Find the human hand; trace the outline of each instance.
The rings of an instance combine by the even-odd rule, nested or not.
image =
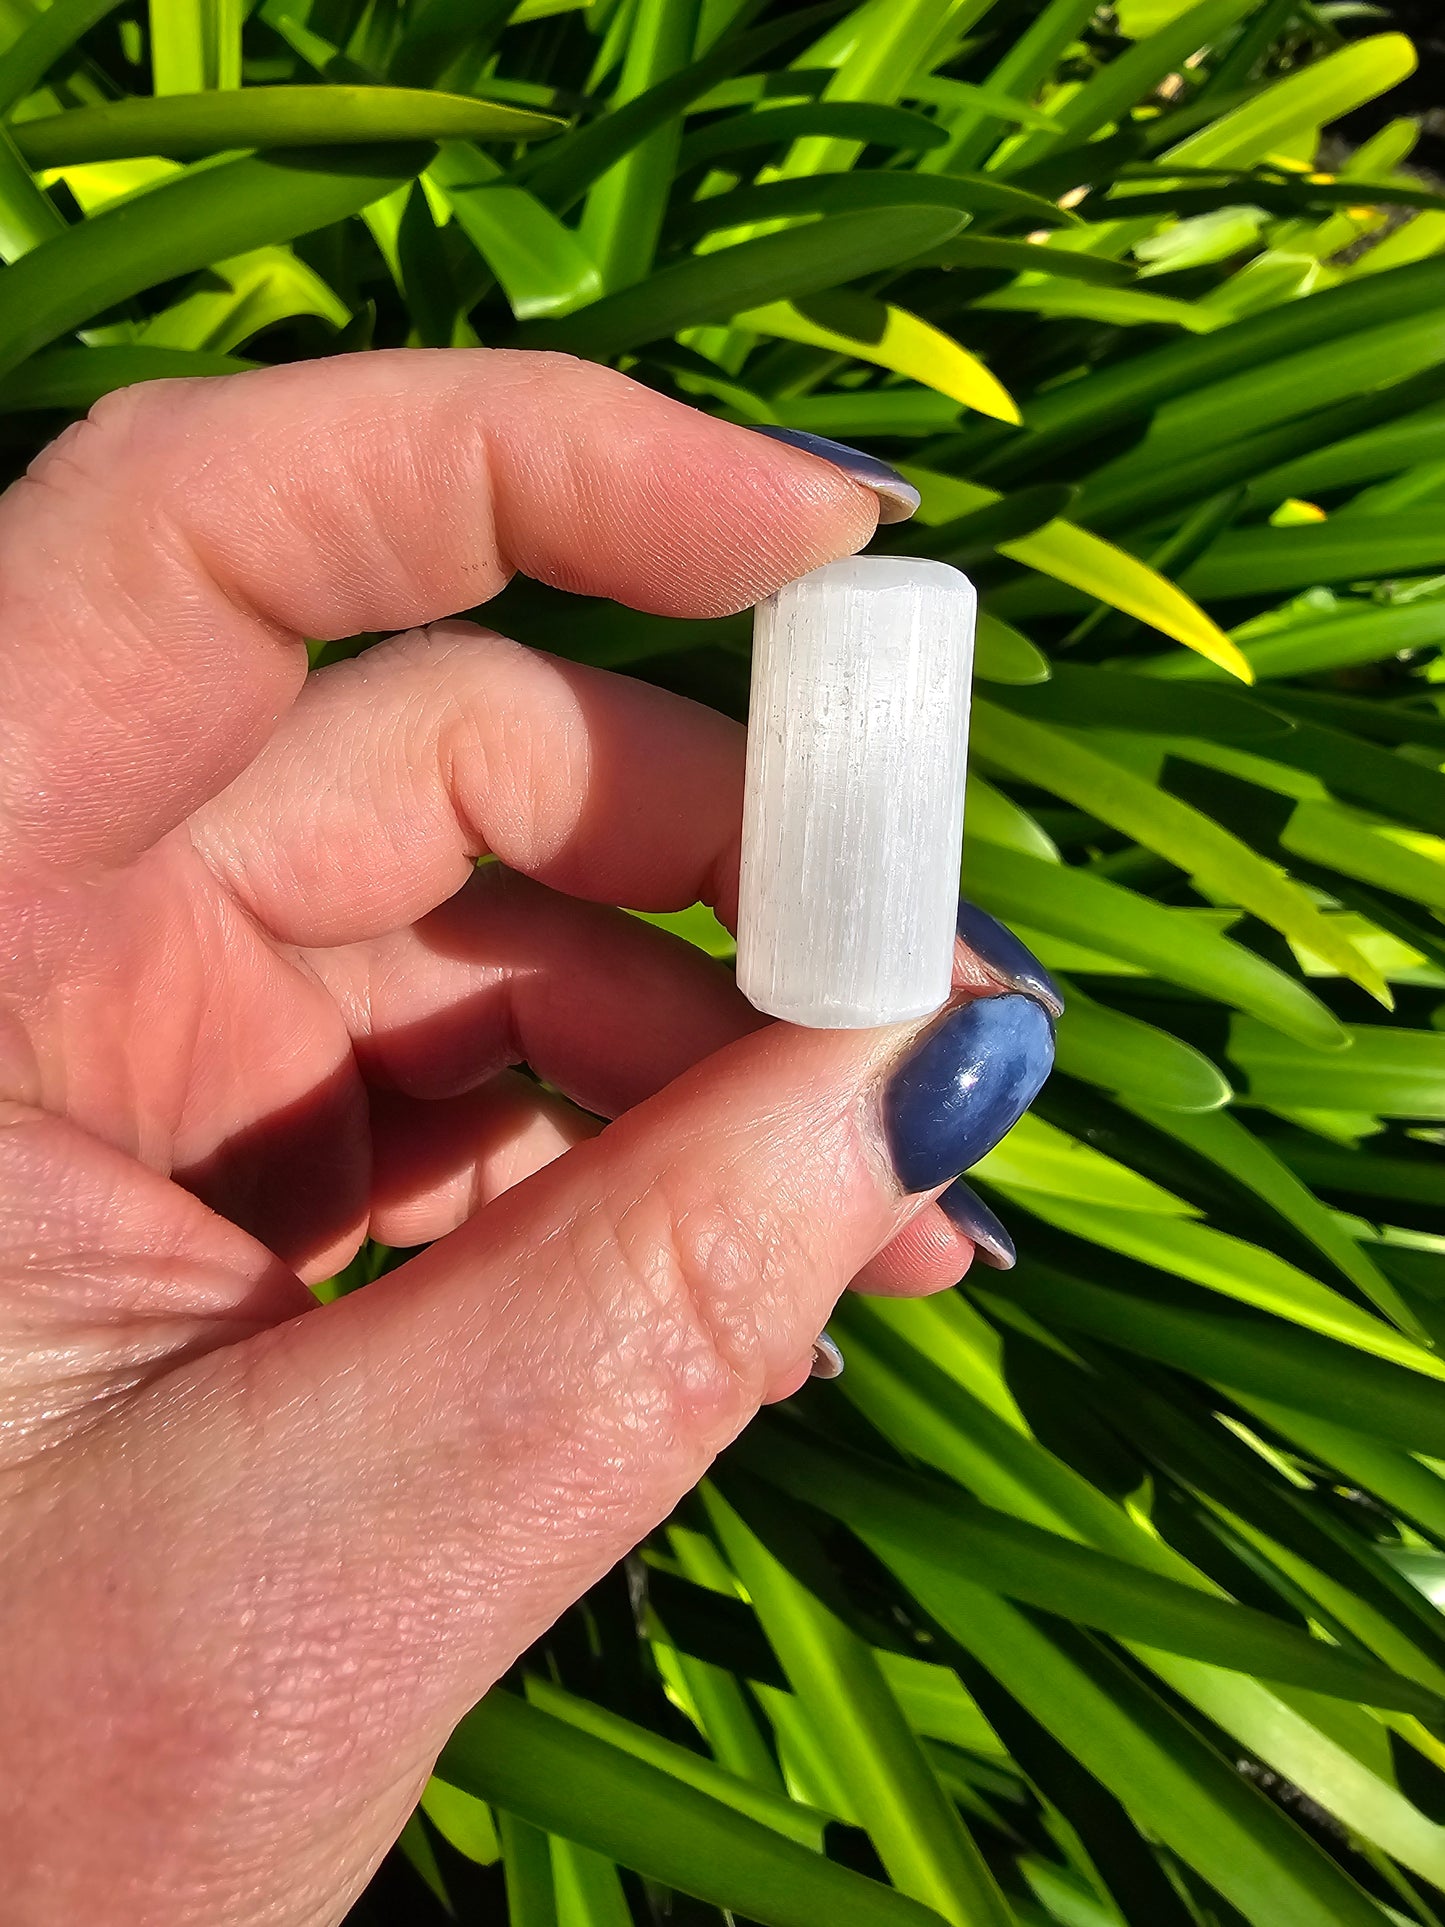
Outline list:
[[[486,601],[514,571],[673,616],[731,612],[869,539],[878,500],[838,466],[691,412],[606,371],[552,356],[389,353],[119,393],[59,440],[0,503],[0,906],[8,936],[0,1025],[0,1723],[8,1900],[15,1922],[304,1927],[338,1920],[403,1822],[450,1727],[549,1622],[671,1509],[762,1402],[795,1390],[841,1289],[928,1290],[956,1280],[977,1242],[1006,1258],[1002,1229],[950,1178],[998,1139],[1033,1097],[1052,1060],[1049,982],[990,919],[968,922],[948,1015],[894,1031],[817,1034],[762,1022],[710,959],[611,907],[735,906],[743,734],[733,723],[651,687],[535,654],[457,621],[400,637],[307,679],[302,640],[400,628]],[[375,1285],[324,1307],[307,1292],[370,1236],[429,1249]],[[571,1103],[508,1068],[524,1061]]]

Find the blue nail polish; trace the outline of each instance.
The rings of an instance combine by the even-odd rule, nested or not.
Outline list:
[[[773,426],[761,426],[756,432],[830,462],[877,495],[880,503],[879,523],[889,524],[908,520],[920,505],[920,492],[890,465],[865,452],[831,439],[802,431]]]
[[[1064,1000],[1058,986],[1028,947],[1001,922],[974,904],[961,899],[957,919],[957,933],[983,964],[1014,989],[1035,996],[1055,1018],[1063,1014]]]
[[[929,1190],[972,1166],[1002,1139],[1032,1102],[1053,1067],[1054,1023],[1042,1004],[1028,994],[1005,994],[978,998],[951,1011],[894,1072],[884,1098],[884,1120],[890,1150],[899,1179],[910,1192]]]
[[[937,1201],[949,1220],[974,1244],[979,1260],[994,1268],[1007,1271],[1015,1266],[1017,1254],[1013,1240],[1003,1224],[973,1189],[960,1178],[955,1180]]]

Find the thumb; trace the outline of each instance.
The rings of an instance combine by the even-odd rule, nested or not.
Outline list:
[[[375,1504],[403,1478],[418,1488],[416,1503],[470,1536],[480,1562],[501,1548],[516,1585],[507,1597],[479,1601],[467,1659],[453,1649],[463,1705],[572,1600],[673,1507],[763,1402],[794,1390],[806,1375],[814,1341],[846,1284],[954,1174],[996,1143],[1031,1101],[1052,1063],[1053,1023],[1039,1002],[1019,994],[964,1001],[922,1031],[808,1032],[780,1024],[738,1041],[515,1189],[376,1287],[294,1327],[274,1359],[277,1407],[289,1412],[298,1386],[330,1376],[341,1360],[368,1388],[345,1453],[348,1502]]]
[[[90,1478],[120,1464],[127,1494],[144,1494],[147,1563],[99,1561],[103,1583],[142,1584],[164,1646],[132,1664],[127,1688],[143,1705],[180,1704],[212,1734],[237,1733],[238,1757],[183,1752],[177,1785],[145,1789],[150,1810],[189,1812],[188,1840],[215,1830],[215,1852],[294,1891],[318,1880],[312,1861],[342,1838],[361,1873],[399,1821],[397,1786],[416,1786],[457,1718],[547,1625],[672,1508],[761,1404],[802,1382],[814,1339],[847,1281],[953,1176],[996,1142],[1029,1104],[1052,1064],[1052,1021],[1032,997],[1010,994],[960,1002],[927,1026],[879,1032],[806,1032],[780,1024],[742,1039],[484,1209],[469,1223],[375,1285],[181,1369],[131,1404]],[[262,1831],[238,1845],[238,1810]],[[265,1802],[243,1797],[264,1770]]]

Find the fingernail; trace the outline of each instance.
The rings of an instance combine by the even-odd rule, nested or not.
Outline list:
[[[845,1362],[841,1350],[825,1330],[814,1342],[810,1377],[829,1381],[840,1377],[845,1369]]]
[[[984,910],[966,900],[960,900],[957,919],[957,933],[985,966],[1013,989],[1036,997],[1056,1019],[1064,1013],[1064,999],[1056,983],[1027,946],[1002,923]]]
[[[973,1165],[1005,1136],[1034,1099],[1053,1066],[1054,1032],[1051,1014],[1030,994],[1003,994],[975,999],[950,1011],[893,1073],[884,1097],[884,1126],[899,1181],[912,1193],[932,1189]]]
[[[866,452],[822,436],[778,426],[760,426],[756,432],[830,462],[877,495],[880,503],[879,523],[889,524],[908,520],[920,505],[920,492],[891,466]]]
[[[989,1207],[960,1177],[945,1190],[938,1201],[946,1216],[974,1245],[981,1262],[1004,1271],[1014,1267],[1017,1256],[1016,1248],[1008,1231]]]

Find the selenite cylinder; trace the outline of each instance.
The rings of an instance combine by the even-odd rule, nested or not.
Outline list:
[[[942,1006],[950,991],[960,876],[976,593],[966,576],[939,561],[865,555],[828,564],[783,587],[756,608],[741,866],[737,972],[740,988],[759,1011],[820,1029],[867,1027],[918,1018]]]

